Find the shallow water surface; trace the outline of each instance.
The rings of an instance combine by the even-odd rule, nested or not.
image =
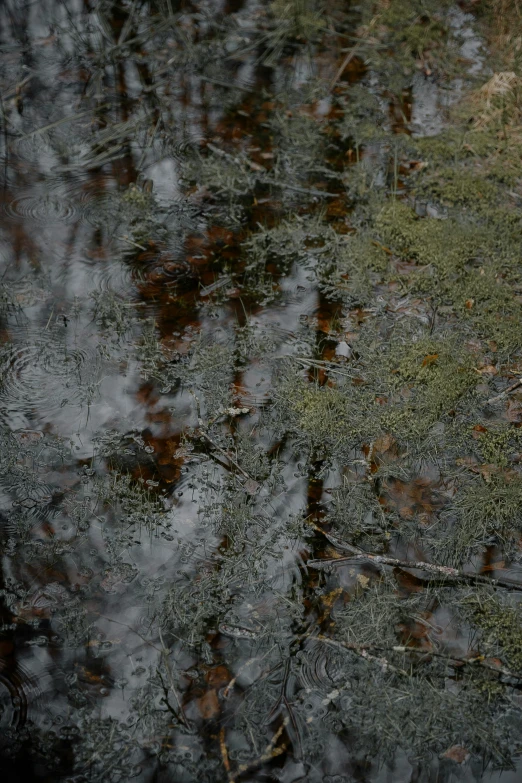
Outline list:
[[[522,530],[521,397],[513,384],[522,371],[518,333],[521,285],[518,175],[497,174],[499,136],[482,128],[470,139],[449,110],[489,77],[487,51],[471,13],[450,3],[382,3],[137,0],[5,0],[0,9],[1,168],[0,233],[0,538],[1,542],[0,745],[6,780],[85,781],[385,783],[519,780],[522,662],[520,543]]]

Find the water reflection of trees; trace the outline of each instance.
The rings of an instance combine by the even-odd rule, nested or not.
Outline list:
[[[411,454],[383,432],[379,414],[368,415],[369,398],[397,394],[395,357],[402,352],[406,331],[395,340],[381,299],[389,294],[377,276],[393,251],[370,239],[372,257],[358,278],[344,239],[371,222],[372,200],[404,184],[411,102],[406,82],[394,94],[378,56],[371,62],[383,85],[353,117],[347,87],[367,75],[366,53],[388,51],[397,38],[372,39],[369,14],[327,6],[327,15],[305,0],[251,8],[242,1],[204,6],[176,1],[6,3],[0,11],[4,186],[2,193],[2,459],[3,502],[2,617],[6,629],[0,678],[6,694],[12,759],[29,753],[55,777],[80,774],[109,779],[237,780],[271,771],[280,779],[333,780],[375,772],[369,757],[392,756],[398,744],[417,753],[429,746],[457,763],[480,748],[507,764],[498,735],[508,732],[502,678],[517,678],[516,635],[503,634],[504,671],[468,663],[458,623],[479,623],[479,609],[455,588],[458,622],[448,613],[447,585],[427,585],[421,576],[380,575],[389,566],[356,565],[338,579],[305,568],[307,550],[322,554],[330,526],[367,548],[385,547],[397,526],[432,524],[449,490],[422,449]],[[379,327],[340,359],[340,336],[372,319]],[[457,348],[451,363],[455,400],[472,384]],[[504,598],[490,607],[488,631],[513,619],[515,610]],[[385,332],[392,358],[384,351],[377,371],[364,357]],[[443,621],[462,649],[440,652]],[[443,353],[427,339],[425,375]],[[417,302],[421,326],[433,314]],[[360,21],[369,37],[353,35]],[[395,707],[382,711],[383,693]],[[439,779],[452,773],[442,760]],[[422,411],[438,420],[428,401]],[[365,122],[379,127],[371,138]]]

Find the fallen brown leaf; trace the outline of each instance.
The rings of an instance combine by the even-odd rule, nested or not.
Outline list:
[[[218,698],[216,690],[212,689],[204,694],[198,701],[198,707],[201,717],[205,720],[210,720],[218,714],[220,710]]]
[[[462,746],[458,745],[453,745],[442,754],[442,758],[446,758],[460,764],[464,763],[469,757],[470,755],[466,748]]]

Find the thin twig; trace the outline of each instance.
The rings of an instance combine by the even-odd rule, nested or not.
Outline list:
[[[282,748],[275,748],[275,745],[281,736],[289,721],[288,717],[286,717],[279,728],[274,735],[262,754],[259,758],[247,764],[240,765],[236,771],[229,778],[229,783],[236,783],[237,779],[242,776],[245,772],[249,771],[263,763],[270,760],[275,757],[282,754],[286,748],[286,743],[283,743]]]
[[[259,483],[254,479],[222,448],[200,427],[198,433],[204,438],[218,451],[246,478],[249,483],[248,492],[251,494],[255,494],[259,488]]]
[[[103,105],[72,115],[64,117],[54,122],[23,135],[15,140],[18,142],[45,132],[65,123],[71,122],[93,113],[102,109],[107,108],[110,104],[103,104]]]
[[[375,655],[368,650],[373,650],[373,652],[382,652],[381,648],[371,645],[364,645],[356,643],[343,642],[329,638],[323,635],[310,636],[310,640],[317,640],[335,647],[340,647],[355,653],[368,660],[378,664],[384,671],[390,670],[408,677],[407,672],[392,665],[386,658],[381,655]]]
[[[344,372],[336,367],[336,365],[330,362],[321,360],[316,360],[290,355],[284,355],[273,358],[281,360],[284,359],[291,359],[307,367],[312,367],[325,370],[326,372],[335,374],[354,379],[355,375]]]
[[[355,55],[365,42],[364,40],[359,40],[352,49],[349,50],[330,84],[329,88],[329,92],[331,92],[341,77],[344,71]],[[378,14],[369,22],[368,28],[371,29],[375,24],[378,18]]]
[[[322,531],[325,536],[336,548],[351,552],[346,557],[313,559],[306,562],[309,567],[318,569],[331,566],[342,565],[350,561],[359,560],[368,560],[379,565],[420,570],[458,582],[477,583],[522,591],[522,583],[517,581],[503,578],[492,578],[476,573],[469,573],[452,567],[419,561],[410,561],[366,552],[344,541],[329,533]]]
[[[224,767],[228,775],[230,775],[230,763],[229,759],[228,752],[225,740],[225,727],[221,727],[219,735],[219,739],[220,749]]]
[[[117,239],[118,239],[146,252],[147,248],[142,245],[131,240],[124,236],[118,236]]]
[[[496,402],[500,400],[513,391],[522,385],[522,378],[520,378],[508,387],[503,391],[497,395],[487,400],[485,404],[491,404]]]
[[[492,664],[482,655],[468,658],[402,645],[395,645],[391,647],[385,647],[378,645],[353,643],[335,640],[322,635],[308,637],[313,641],[319,641],[333,646],[340,647],[355,653],[368,660],[374,661],[383,667],[383,670],[389,669],[405,676],[411,676],[409,673],[392,665],[387,658],[382,657],[382,653],[389,653],[393,652],[406,654],[411,653],[422,657],[427,656],[436,657],[447,661],[470,666],[480,666],[494,672],[522,682],[522,674],[516,673],[505,667]]]
[[[489,662],[483,655],[479,655],[472,658],[466,658],[428,650],[404,646],[394,646],[390,649],[395,652],[404,653],[412,653],[421,656],[430,656],[467,665],[477,665],[502,675],[518,680],[522,680],[522,674],[518,674],[503,666],[498,666]]]
[[[178,716],[182,723],[188,728],[190,725],[187,719],[180,699],[175,686],[168,658],[168,649],[165,645],[160,626],[158,629],[160,639],[162,646],[162,655],[164,659],[167,674],[178,708]]]
[[[329,92],[331,92],[341,77],[345,69],[361,47],[363,43],[358,42],[347,54],[331,82],[329,88]]]

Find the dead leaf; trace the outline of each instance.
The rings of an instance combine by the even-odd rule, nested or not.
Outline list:
[[[435,487],[434,483],[427,478],[420,477],[409,482],[405,482],[398,479],[390,480],[385,487],[385,498],[388,505],[392,508],[396,509],[401,517],[405,519],[410,519],[418,515],[428,521],[435,508],[438,504],[434,496],[433,491]]]
[[[430,366],[436,363],[438,358],[439,358],[439,354],[429,354],[424,357],[422,364],[423,367],[428,366]]]
[[[479,467],[480,474],[488,484],[491,480],[492,476],[498,473],[501,469],[497,466],[493,464],[484,464]]]
[[[442,755],[443,758],[446,758],[460,764],[464,763],[469,757],[470,755],[466,748],[460,745],[454,745],[447,749]]]
[[[513,399],[509,399],[506,414],[507,418],[510,422],[517,423],[522,422],[522,403],[519,401]]]
[[[198,706],[201,717],[205,720],[210,720],[218,714],[220,710],[218,698],[216,690],[213,689],[206,692],[198,701]]]
[[[231,678],[231,675],[225,665],[219,665],[214,667],[207,672],[205,678],[209,685],[215,688],[218,688],[227,683],[228,683]]]
[[[504,570],[505,568],[505,561],[499,561],[494,563],[486,565],[482,569],[483,572],[487,572],[497,570]]]
[[[392,449],[396,443],[395,437],[389,433],[385,433],[377,438],[374,442],[373,447],[373,454],[384,454]]]

